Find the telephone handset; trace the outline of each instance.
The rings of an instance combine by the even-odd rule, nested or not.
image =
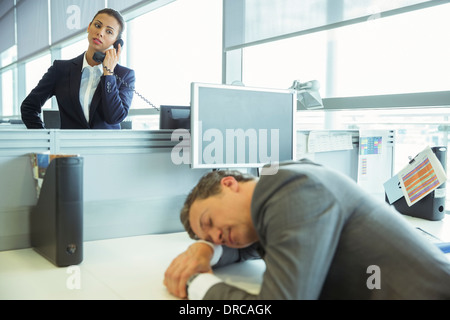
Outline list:
[[[103,66],[104,68],[115,76],[119,82],[122,82],[125,86],[134,91],[135,94],[137,95],[152,107],[158,111],[159,111],[159,108],[158,108],[152,103],[135,90],[135,88],[130,86],[123,80],[111,70],[110,70],[105,66]],[[102,52],[95,52],[93,56],[93,60],[97,62],[101,63],[105,60],[106,54]],[[117,52],[118,48],[119,43],[120,44],[122,49],[124,43],[122,39],[118,39],[113,45]]]
[[[106,54],[102,52],[95,52],[93,56],[93,60],[97,62],[102,63],[104,60],[106,56]],[[118,49],[118,45],[120,44],[122,48],[124,44],[124,43],[122,39],[118,39],[113,45],[117,52]]]

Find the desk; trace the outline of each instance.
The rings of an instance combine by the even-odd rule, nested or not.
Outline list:
[[[159,235],[151,235],[84,242],[84,261],[77,267],[80,277],[81,289],[68,289],[67,282],[76,272],[71,273],[69,268],[57,268],[32,249],[28,249],[0,252],[0,299],[126,299],[136,299],[168,300],[176,298],[169,294],[163,284],[164,272],[174,258],[192,243],[185,232]],[[252,260],[219,269],[214,273],[226,281],[255,294],[259,291],[265,267],[263,260]],[[442,221],[431,221],[405,216],[406,220],[410,222],[413,227],[419,227],[444,241],[450,242],[450,216],[446,215]]]
[[[32,249],[26,249],[0,252],[0,300],[11,299],[59,299],[82,300],[97,299],[131,299],[136,300],[140,299],[165,300],[175,299],[166,289],[163,283],[164,273],[174,258],[188,247],[192,242],[185,232],[159,235],[150,235],[94,241],[88,241],[84,243],[84,261],[73,269],[56,267]],[[263,260],[254,260],[221,268],[214,273],[226,281],[255,294],[259,291],[265,266]],[[80,289],[69,289],[67,283],[73,286],[73,277],[79,273],[80,279]]]
[[[431,221],[404,215],[402,216],[415,228],[419,228],[427,232],[438,238],[443,242],[450,242],[450,215],[446,214],[442,220],[438,221]]]

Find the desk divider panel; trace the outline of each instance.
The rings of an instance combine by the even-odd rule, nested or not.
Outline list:
[[[29,215],[37,200],[29,153],[49,152],[53,154],[79,154],[84,160],[83,187],[84,211],[84,241],[96,240],[150,234],[156,234],[183,231],[179,216],[179,212],[188,193],[207,170],[192,170],[188,164],[175,165],[171,159],[171,151],[178,141],[171,141],[172,130],[144,131],[126,130],[122,131],[100,130],[1,130],[0,136],[0,251],[30,247]]]

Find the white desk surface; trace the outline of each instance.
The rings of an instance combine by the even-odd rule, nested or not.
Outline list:
[[[80,289],[68,289],[67,282],[74,273],[70,273],[70,268],[58,268],[37,253],[32,249],[28,249],[0,252],[0,300],[27,299],[87,300],[92,299],[134,299],[168,300],[176,298],[168,293],[163,283],[164,273],[172,260],[192,243],[185,232],[160,235],[153,235],[84,242],[84,261],[77,266],[81,285]],[[214,273],[228,282],[254,293],[259,291],[265,267],[263,260],[254,260],[221,268]],[[444,241],[450,242],[450,216],[446,215],[442,221],[430,221],[404,216],[415,227],[419,227]]]
[[[70,300],[83,299],[83,300],[96,299],[108,300],[113,299],[137,299],[165,300],[176,299],[166,289],[163,284],[164,274],[173,259],[187,248],[192,242],[185,232],[160,235],[150,235],[88,242],[84,242],[84,258],[82,263],[78,265],[81,285],[80,289],[69,289],[66,283],[75,273],[67,267],[59,268],[55,266],[32,249],[26,249],[0,252],[0,300],[12,299],[39,300],[43,299]],[[259,291],[265,266],[263,260],[254,260],[221,268],[214,273],[226,281],[254,293]]]
[[[443,242],[450,242],[450,215],[446,214],[442,220],[438,221],[432,221],[406,216],[402,216],[409,222],[410,222],[413,227],[421,229],[433,235],[438,238]]]

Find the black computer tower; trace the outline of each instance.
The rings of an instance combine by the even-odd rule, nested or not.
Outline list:
[[[407,204],[406,200],[403,196],[395,202],[393,204],[397,211],[405,215],[433,221],[443,220],[445,214],[446,188],[446,183],[443,184],[413,205],[411,207]],[[447,153],[447,147],[431,147],[432,150],[442,165],[446,173]]]
[[[31,245],[35,250],[54,264],[59,267],[64,267],[81,263],[83,259],[83,159],[80,157],[65,157],[53,159],[50,163],[47,168],[37,204],[32,210],[30,214],[30,237]]]

